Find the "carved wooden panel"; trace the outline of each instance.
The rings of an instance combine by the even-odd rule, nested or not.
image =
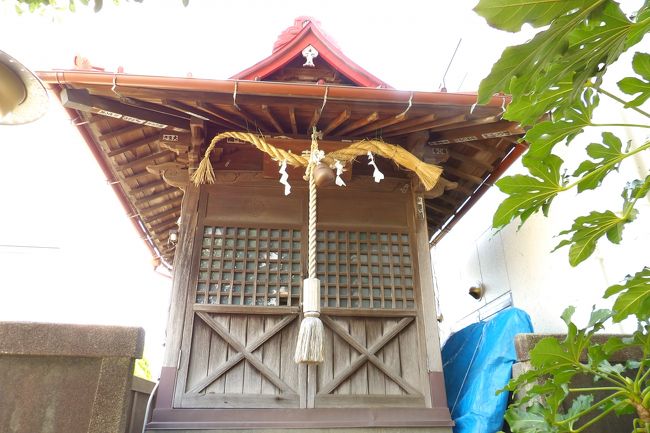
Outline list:
[[[325,361],[317,367],[317,387],[315,397],[315,407],[424,407],[423,388],[424,384],[423,373],[419,360],[416,321],[414,316],[384,318],[380,317],[353,318],[322,315],[325,328]]]
[[[181,372],[186,378],[181,395],[181,407],[248,408],[299,407],[299,367],[292,361],[299,323],[297,314],[283,315],[224,314],[196,311],[194,320],[188,359]]]

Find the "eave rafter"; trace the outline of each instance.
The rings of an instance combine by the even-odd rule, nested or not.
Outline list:
[[[112,91],[112,78],[102,85],[102,74],[92,74],[93,84],[74,83],[74,89],[65,89],[65,78],[58,76],[64,99],[78,112],[79,123],[92,132],[93,140],[136,212],[135,218],[139,218],[159,251],[169,260],[175,248],[168,243],[169,230],[173,229],[180,214],[182,192],[209,139],[217,133],[227,131],[261,133],[270,139],[281,139],[285,146],[301,152],[313,126],[324,134],[323,144],[337,148],[343,142],[374,138],[405,146],[423,160],[443,166],[443,176],[455,186],[424,194],[430,231],[442,227],[484,183],[491,173],[498,170],[501,161],[525,131],[518,126],[500,119],[502,98],[486,107],[478,107],[470,113],[470,98],[465,95],[428,94],[420,92],[407,93],[384,89],[357,89],[338,86],[292,85],[288,83],[230,82],[205,82],[206,88],[181,88],[172,79],[163,87],[128,84],[132,77],[120,75],[116,92]],[[246,150],[231,143],[226,148],[247,171],[256,169]],[[122,118],[113,118],[99,113],[98,109],[112,111]],[[359,161],[359,170],[355,176],[367,173],[363,161]],[[218,151],[212,161],[223,170],[225,158],[218,163]],[[415,148],[408,137],[420,134]],[[206,80],[193,80],[182,83],[194,86]],[[169,124],[156,123],[155,119],[170,120]],[[232,164],[227,170],[238,170]]]

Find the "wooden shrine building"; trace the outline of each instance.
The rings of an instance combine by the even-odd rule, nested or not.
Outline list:
[[[40,72],[39,76],[59,95],[156,260],[173,267],[173,286],[163,370],[146,431],[171,430],[308,431],[359,430],[450,432],[452,424],[445,399],[429,249],[524,150],[517,141],[525,131],[501,118],[505,98],[497,95],[488,105],[472,108],[476,94],[397,91],[347,58],[311,18],[302,17],[280,35],[270,56],[228,80],[142,76],[82,70]],[[406,149],[420,161],[442,167],[442,176],[429,191],[412,172],[376,154],[376,168],[386,177],[377,184],[372,177],[377,173],[365,154],[345,166],[341,179],[347,186],[319,186],[316,234],[316,273],[320,283],[320,319],[324,326],[322,363],[306,365],[294,363],[294,352],[301,320],[301,286],[308,273],[308,189],[304,168],[287,167],[290,195],[280,183],[279,162],[249,143],[232,137],[219,141],[209,157],[215,182],[198,186],[190,180],[213,137],[225,131],[261,135],[269,145],[299,155],[310,150],[313,129],[319,131],[318,146],[326,155],[364,139],[377,140]]]

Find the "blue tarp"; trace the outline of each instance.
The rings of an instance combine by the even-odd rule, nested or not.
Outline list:
[[[534,332],[528,313],[515,308],[508,308],[488,320],[473,324],[453,334],[445,344],[442,350],[443,366],[448,404],[455,424],[454,433],[496,433],[502,428],[503,418],[508,402],[508,393],[502,393],[496,397],[495,392],[505,386],[511,377],[511,368],[516,359],[514,340],[516,334]]]

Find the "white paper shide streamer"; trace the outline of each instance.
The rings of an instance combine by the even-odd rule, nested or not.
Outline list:
[[[311,159],[316,165],[320,163],[320,161],[324,158],[325,154],[326,153],[322,150],[318,150],[312,154],[310,154],[310,157]]]
[[[347,186],[341,177],[341,176],[344,170],[344,167],[340,161],[336,160],[335,161],[334,167],[336,171],[336,175],[335,184],[340,187],[341,186]]]
[[[284,192],[285,196],[290,194],[291,190],[291,186],[288,181],[289,176],[288,175],[286,171],[287,166],[287,162],[288,161],[284,160],[280,163],[280,167],[279,172],[281,176],[280,179],[280,183],[285,186],[284,187]]]
[[[384,175],[378,168],[375,162],[372,152],[368,151],[367,156],[368,154],[369,161],[368,165],[370,165],[374,167],[373,177],[376,183],[378,183],[382,180],[384,179]]]

